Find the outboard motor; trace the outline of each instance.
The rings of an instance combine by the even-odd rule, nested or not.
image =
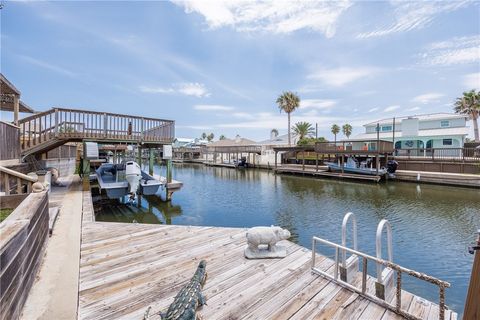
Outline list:
[[[395,160],[389,160],[387,163],[386,168],[387,166],[387,171],[390,177],[394,177],[395,176],[394,174],[396,171],[398,167],[398,162]]]

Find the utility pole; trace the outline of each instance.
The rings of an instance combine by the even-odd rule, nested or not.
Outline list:
[[[316,139],[318,139],[318,123],[316,123],[315,136]]]

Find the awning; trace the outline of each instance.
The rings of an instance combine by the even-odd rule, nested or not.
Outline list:
[[[0,110],[14,112],[14,96],[20,97],[20,92],[9,80],[5,78],[3,74],[0,73]],[[26,113],[34,113],[36,112],[22,101],[19,101],[19,112]]]

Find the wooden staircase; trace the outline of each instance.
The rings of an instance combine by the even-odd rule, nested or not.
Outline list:
[[[109,143],[140,143],[153,146],[172,143],[174,136],[174,121],[167,120],[109,113],[61,108],[54,108],[19,120],[21,152],[23,160],[30,155],[44,153],[68,142],[80,142],[85,140]]]

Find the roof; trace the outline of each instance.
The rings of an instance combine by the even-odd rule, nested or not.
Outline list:
[[[175,138],[174,141],[183,142],[188,143],[193,142],[196,140],[192,138]]]
[[[256,143],[258,145],[284,145],[288,144],[288,134],[284,134],[278,136],[273,139],[264,140]],[[291,134],[291,140],[293,141],[291,142],[296,144],[296,136],[293,134]]]
[[[5,111],[9,111],[14,112],[14,95],[20,97],[21,93],[4,75],[0,73],[0,90],[1,94],[0,99],[0,110]],[[19,101],[19,112],[28,113],[34,113],[36,112],[22,101]]]
[[[418,130],[418,134],[414,137],[444,136],[453,136],[457,135],[466,136],[468,135],[469,127],[451,127],[449,128],[428,129],[422,130]],[[362,139],[377,139],[377,133],[375,132],[373,133],[366,133],[360,134],[354,137],[355,140]],[[392,138],[393,136],[392,132],[380,132],[379,136],[381,140],[387,138]],[[395,138],[403,138],[402,132],[395,131]],[[411,136],[404,136],[407,137],[413,137]]]
[[[244,138],[241,138],[237,139],[227,139],[219,140],[208,145],[210,147],[214,147],[233,146],[249,146],[256,145],[256,142],[252,140]]]
[[[420,120],[418,121],[440,120],[447,119],[468,118],[466,115],[462,115],[450,113],[434,113],[430,114],[424,114],[407,116],[395,117],[395,123],[399,123],[400,124],[402,120],[410,118],[415,118]],[[365,124],[364,126],[369,126],[379,124],[389,124],[393,123],[393,117],[389,117],[391,118],[387,118],[378,120]]]
[[[1,93],[4,94],[14,94],[20,96],[21,94],[19,90],[1,73],[0,73]]]

